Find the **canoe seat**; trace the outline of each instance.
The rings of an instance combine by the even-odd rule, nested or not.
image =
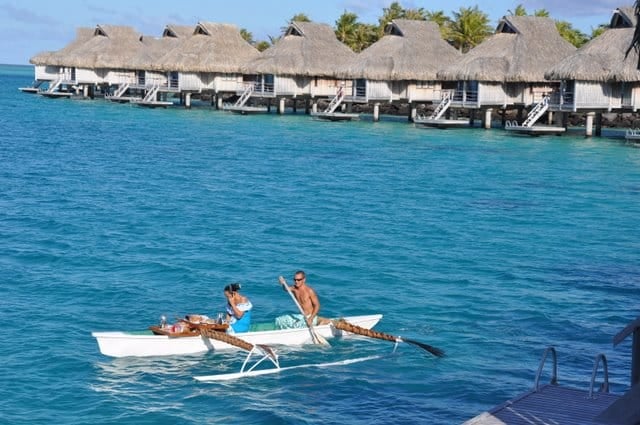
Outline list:
[[[270,322],[266,323],[255,323],[250,325],[250,332],[271,331],[276,330],[276,327],[274,322]]]

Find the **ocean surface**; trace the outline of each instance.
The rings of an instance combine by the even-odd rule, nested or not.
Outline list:
[[[32,67],[1,66],[0,71],[0,309],[0,424],[457,424],[532,388],[542,352],[550,345],[558,350],[560,384],[588,390],[595,356],[602,352],[608,357],[612,392],[623,393],[630,382],[630,340],[614,348],[611,338],[640,314],[640,149],[618,137],[585,138],[579,133],[557,137],[514,137],[499,129],[428,130],[415,127],[402,118],[344,123],[317,122],[302,113],[237,116],[203,106],[152,110],[98,100],[49,99],[17,91],[34,79]],[[394,354],[391,342],[366,339],[331,340],[331,347],[279,348],[281,366],[316,364],[377,355],[373,360],[336,367],[295,369],[278,374],[213,384],[195,382],[194,376],[238,371],[245,356],[237,352],[168,357],[114,359],[101,355],[91,331],[147,329],[165,315],[170,319],[189,313],[215,314],[224,307],[223,286],[238,280],[254,304],[253,321],[270,321],[279,314],[296,311],[292,301],[276,282],[279,274],[290,279],[297,269],[304,269],[320,297],[325,317],[377,313],[385,315],[375,329],[430,344],[447,351],[442,360],[404,343]],[[549,363],[541,383],[549,382]]]

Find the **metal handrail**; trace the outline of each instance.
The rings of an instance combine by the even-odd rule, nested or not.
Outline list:
[[[598,391],[599,392],[609,393],[609,384],[608,369],[607,360],[605,355],[601,353],[596,356],[592,373],[590,386],[589,393],[589,398],[593,398],[593,394],[596,376],[600,362],[602,360],[603,368],[604,381],[601,385]]]
[[[539,382],[543,369],[548,353],[551,352],[553,359],[553,367],[551,380],[550,384],[556,385],[558,381],[557,378],[557,354],[555,348],[552,346],[548,346],[545,350],[541,359],[538,370],[536,374],[534,385],[534,391],[538,391],[539,386]]]

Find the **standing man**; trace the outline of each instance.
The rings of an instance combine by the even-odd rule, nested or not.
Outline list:
[[[276,323],[279,328],[289,328],[322,325],[330,323],[329,319],[323,318],[318,316],[320,308],[320,303],[317,295],[314,289],[306,284],[306,276],[304,271],[300,270],[294,273],[294,285],[289,287],[304,312],[304,317],[300,314],[294,315],[287,315],[276,318]],[[284,277],[280,276],[279,281],[283,288],[288,285]]]

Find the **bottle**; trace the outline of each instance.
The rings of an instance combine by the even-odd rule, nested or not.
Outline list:
[[[223,313],[219,312],[218,314],[217,321],[218,324],[222,324],[224,320],[223,319]]]
[[[165,328],[167,324],[166,320],[166,316],[164,315],[163,314],[160,318],[160,326],[161,328]]]

